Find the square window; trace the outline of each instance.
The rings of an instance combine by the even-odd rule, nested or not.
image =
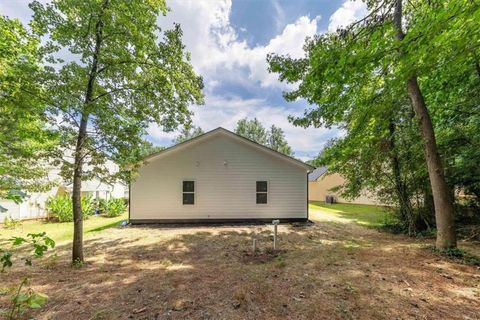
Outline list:
[[[195,181],[183,181],[183,192],[194,192],[195,186]]]
[[[267,181],[257,181],[256,184],[256,192],[267,192]]]
[[[257,193],[256,196],[256,203],[259,204],[267,204],[267,193]]]
[[[183,204],[186,205],[193,205],[194,203],[194,193],[183,193]]]

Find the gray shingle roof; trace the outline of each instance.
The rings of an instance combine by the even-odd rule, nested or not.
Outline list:
[[[327,168],[326,166],[322,166],[317,168],[316,169],[309,173],[308,177],[308,181],[315,181],[320,177],[327,172]]]

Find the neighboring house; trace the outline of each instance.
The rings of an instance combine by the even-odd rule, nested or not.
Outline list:
[[[148,223],[242,221],[271,221],[276,218],[285,221],[304,221],[308,219],[308,208],[307,175],[314,167],[251,141],[223,128],[218,128],[207,133],[164,150],[145,158],[137,177],[130,186],[130,205],[129,218],[131,223]]]
[[[325,201],[326,196],[334,196],[335,202],[342,203],[362,204],[375,205],[381,205],[381,202],[376,199],[373,195],[369,195],[365,192],[359,197],[353,200],[349,200],[342,197],[336,192],[331,191],[331,189],[341,185],[346,181],[339,173],[327,174],[328,169],[325,165],[317,168],[309,174],[309,201]]]
[[[48,174],[48,181],[54,182],[55,186],[51,189],[45,192],[35,193],[28,193],[23,202],[18,204],[10,200],[0,199],[0,224],[4,221],[5,217],[22,220],[23,219],[33,219],[46,217],[47,213],[46,207],[46,203],[49,197],[52,196],[71,194],[72,188],[72,184],[67,184],[60,178],[58,169],[51,169]],[[128,189],[123,183],[108,184],[95,179],[82,182],[82,196],[90,196],[101,199],[118,198],[128,197]],[[112,173],[119,169],[113,162],[108,162],[107,167]]]

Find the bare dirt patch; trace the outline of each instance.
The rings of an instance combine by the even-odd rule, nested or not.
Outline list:
[[[12,286],[28,275],[34,289],[45,293],[51,298],[44,308],[29,315],[41,319],[379,319],[480,319],[480,268],[446,260],[433,254],[427,247],[430,242],[380,232],[349,223],[330,221],[298,226],[281,225],[279,229],[281,252],[271,253],[271,226],[228,226],[167,228],[146,226],[108,229],[85,241],[88,264],[79,270],[69,266],[70,245],[64,242],[56,248],[57,258],[44,258],[31,267],[12,268],[8,273],[0,274],[0,287]],[[257,239],[259,255],[252,255],[252,237]],[[9,303],[5,297],[0,297],[0,308]]]
[[[286,250],[277,250],[269,249],[262,252],[253,252],[253,249],[250,251],[243,250],[243,256],[241,260],[243,263],[248,264],[255,264],[268,263],[276,259],[282,255],[286,254]]]

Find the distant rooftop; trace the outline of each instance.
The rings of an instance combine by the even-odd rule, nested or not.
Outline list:
[[[308,177],[308,181],[315,181],[320,177],[327,172],[327,168],[326,166],[322,166],[317,168],[316,169],[309,173]]]

